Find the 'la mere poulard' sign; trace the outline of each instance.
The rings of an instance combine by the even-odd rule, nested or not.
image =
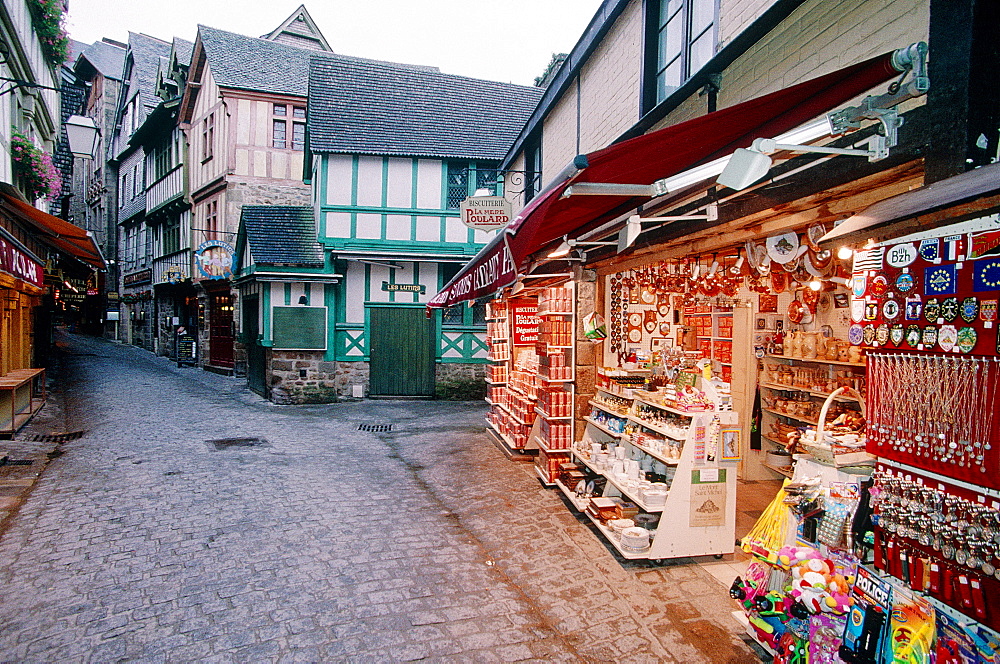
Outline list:
[[[0,271],[38,287],[43,286],[44,276],[43,266],[15,245],[0,233]]]
[[[497,196],[480,196],[478,197],[469,197],[460,203],[460,213],[463,224],[476,230],[485,231],[494,230],[505,227],[511,220],[511,203],[504,198]]]

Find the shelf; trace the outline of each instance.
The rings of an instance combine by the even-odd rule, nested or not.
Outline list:
[[[533,458],[534,448],[524,447],[517,447],[514,443],[512,439],[498,429],[495,424],[487,420],[486,422],[491,439],[495,444],[507,458],[513,460],[530,462]]]
[[[627,397],[623,395],[613,391],[608,388],[600,387],[595,388],[597,391],[623,399],[631,401],[634,400],[634,397]]]
[[[572,450],[569,448],[564,448],[558,449],[550,448],[547,444],[542,438],[538,436],[534,436],[534,440],[536,444],[543,451],[549,454],[563,453],[564,452],[568,453]]]
[[[635,495],[632,490],[627,488],[618,482],[616,478],[611,477],[610,475],[604,474],[608,482],[612,484],[616,488],[627,498],[638,506],[642,511],[650,513],[658,513],[663,511],[665,505],[653,506],[648,506]]]
[[[824,392],[811,390],[807,388],[797,387],[773,383],[761,383],[760,385],[765,388],[790,391],[805,392],[817,397],[824,398],[828,398],[831,394]],[[847,396],[838,395],[836,398],[837,401],[844,401],[857,402],[857,399]]]
[[[486,384],[491,385],[507,385],[506,381],[500,382],[496,381],[492,381],[488,379],[485,379]]]
[[[619,418],[624,419],[627,417],[627,413],[622,413],[616,410],[610,405],[591,399],[588,404]]]
[[[761,438],[766,440],[772,443],[780,446],[784,448],[788,444],[779,440],[771,436],[765,434],[761,434]]]
[[[547,487],[554,487],[556,483],[550,481],[546,473],[540,468],[536,465],[533,465],[535,471],[543,485]]]
[[[550,344],[543,342],[539,342],[544,344],[548,350],[555,349],[571,349],[574,347],[571,345],[558,345]]]
[[[793,472],[791,468],[787,469],[776,466],[766,463],[762,463],[763,466],[788,478],[792,478]]]
[[[649,559],[649,550],[641,552],[624,551],[617,540],[613,538],[611,531],[586,510],[582,511],[594,524],[607,540],[618,552],[623,557],[632,560],[645,559]],[[655,533],[650,534],[655,535]]]
[[[581,498],[576,496],[575,491],[571,490],[560,481],[557,478],[555,484],[567,498],[577,511],[582,512],[586,509],[589,504],[589,498]]]
[[[810,424],[814,426],[818,426],[818,421],[805,418],[773,410],[772,409],[762,408],[763,411],[779,416],[786,417],[797,421],[804,422]]]
[[[630,414],[627,419],[645,428],[665,436],[673,440],[681,441],[685,440],[685,437],[679,437],[673,434],[653,423],[641,419]]]
[[[845,362],[836,360],[814,359],[810,359],[770,354],[765,356],[766,359],[774,359],[798,361],[802,362],[845,366],[860,367],[866,367],[866,362],[859,363]]]
[[[590,416],[585,416],[583,419],[587,422],[601,431],[615,438],[621,438],[623,434],[621,433],[615,432],[605,427],[605,426],[589,417]]]
[[[672,407],[661,404],[659,404],[636,397],[635,396],[634,400],[649,406],[675,414],[687,417],[692,417],[699,414],[706,413],[713,413],[716,411],[685,411]]]
[[[539,374],[538,376],[541,381],[548,383],[572,383],[575,379],[571,378],[565,379],[550,379]]]
[[[669,466],[676,466],[680,464],[679,460],[669,458],[659,453],[653,451],[646,447],[630,441],[630,444],[634,446],[643,452]]]
[[[536,414],[540,415],[544,419],[551,421],[562,420],[572,420],[574,416],[552,416],[537,408],[534,409]]]
[[[546,311],[542,312],[540,311],[535,315],[542,316],[572,316],[574,312],[570,311]]]

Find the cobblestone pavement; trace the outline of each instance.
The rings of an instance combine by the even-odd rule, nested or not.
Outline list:
[[[657,565],[620,560],[553,491],[542,488],[528,465],[508,462],[485,438],[480,404],[429,402],[358,402],[319,406],[273,406],[242,387],[243,381],[174,366],[141,350],[79,336],[64,336],[61,398],[33,426],[86,434],[61,444],[0,540],[0,661],[408,661],[417,660],[480,661],[757,662],[757,657],[741,639],[724,586],[696,564]],[[362,423],[393,424],[392,433],[359,432]],[[260,439],[216,444],[205,441],[235,438]]]

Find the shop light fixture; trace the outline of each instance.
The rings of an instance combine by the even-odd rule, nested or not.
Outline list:
[[[808,282],[808,286],[812,291],[817,291],[822,290],[823,284],[819,279],[814,279]]]
[[[524,281],[528,279],[549,278],[568,278],[572,277],[572,273],[553,273],[551,274],[538,274],[522,275],[518,277],[511,289],[510,295],[515,295],[523,291],[526,287]]]
[[[842,260],[847,260],[853,257],[854,253],[853,249],[846,245],[839,247],[837,253],[837,257]]]
[[[718,184],[738,191],[755,183],[764,177],[772,166],[772,159],[768,154],[779,151],[785,151],[868,157],[868,161],[877,161],[889,155],[885,137],[876,135],[870,138],[871,150],[850,149],[782,143],[774,139],[759,138],[754,140],[749,149],[737,148],[717,180]]]
[[[637,215],[631,216],[619,233],[617,245],[617,252],[621,253],[634,244],[640,234],[645,231],[652,230],[668,223],[675,221],[699,220],[714,221],[718,220],[718,204],[712,203],[706,207],[705,214],[681,215],[669,215],[644,218]],[[658,225],[645,229],[641,228],[643,223],[653,223]]]
[[[582,246],[616,246],[620,243],[616,241],[583,241],[571,239],[564,235],[562,242],[555,250],[548,254],[547,258],[562,258],[567,256],[574,248]]]

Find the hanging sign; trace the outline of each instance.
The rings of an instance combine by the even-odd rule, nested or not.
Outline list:
[[[230,244],[215,240],[210,240],[199,245],[195,253],[199,271],[205,279],[226,279],[232,277],[236,269],[235,260],[235,250]]]
[[[467,226],[476,230],[488,231],[503,228],[511,221],[511,203],[504,198],[497,196],[480,196],[478,197],[469,197],[460,203],[460,213],[462,222]]]
[[[428,305],[432,307],[445,307],[464,301],[491,295],[501,288],[511,285],[517,277],[511,253],[507,246],[505,234],[499,234],[468,264],[456,275],[450,283],[430,300]]]

